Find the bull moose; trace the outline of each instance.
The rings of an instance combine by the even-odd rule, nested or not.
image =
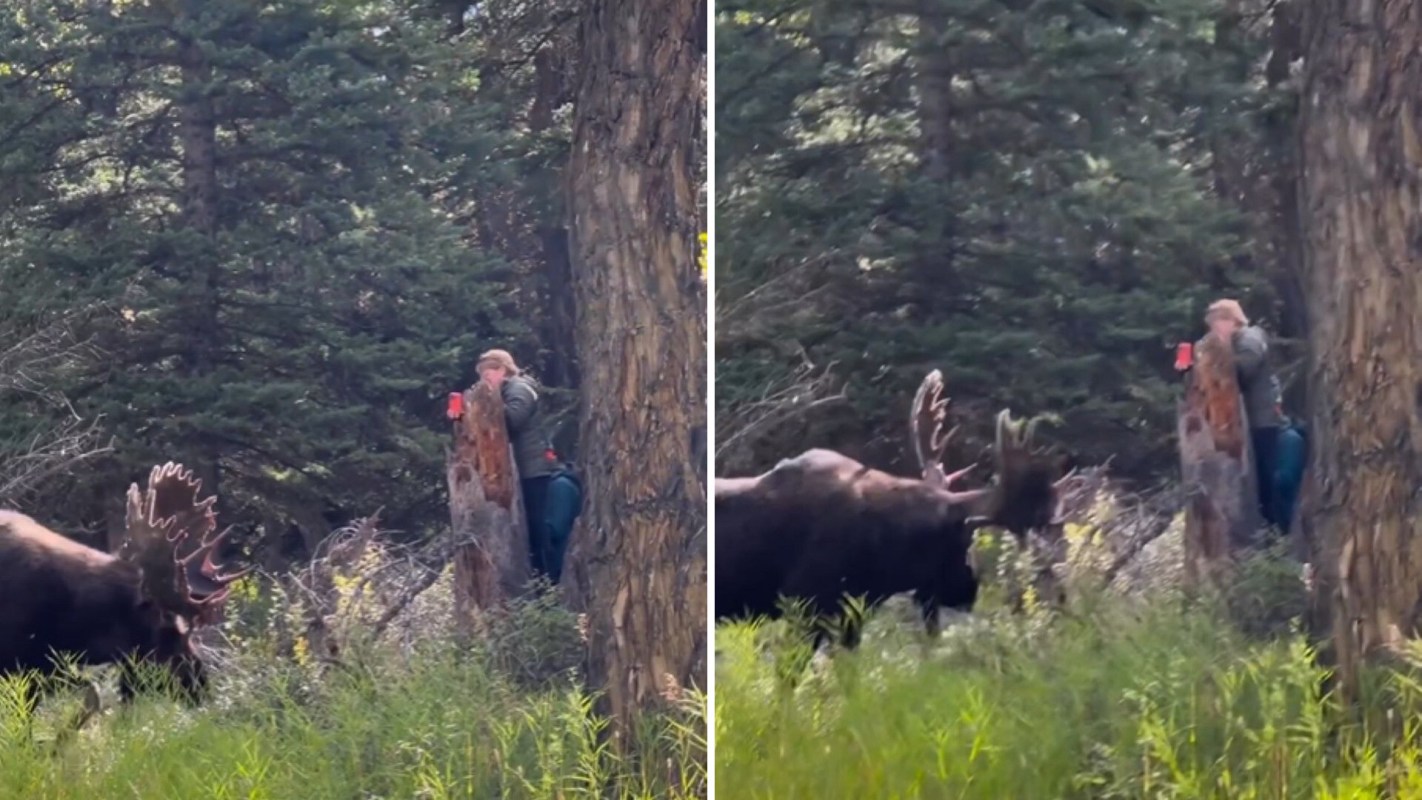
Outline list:
[[[145,492],[132,484],[127,495],[126,538],[116,555],[82,545],[48,529],[23,513],[0,511],[0,673],[36,672],[52,678],[55,654],[67,654],[83,665],[121,664],[120,690],[125,701],[137,691],[135,664],[145,662],[164,665],[187,701],[199,702],[207,686],[207,672],[191,638],[195,630],[216,620],[232,582],[246,573],[222,573],[212,559],[227,531],[216,535],[215,497],[199,498],[201,482],[179,464],[169,463],[152,468]]]
[[[871,607],[898,593],[911,592],[931,635],[938,633],[938,609],[942,606],[969,611],[977,598],[978,581],[968,557],[974,530],[987,526],[1006,528],[1019,536],[1059,522],[1066,458],[1032,446],[1032,426],[1013,421],[1006,409],[997,416],[994,482],[986,488],[962,491],[953,488],[976,464],[945,475],[941,460],[956,428],[942,435],[947,405],[941,373],[935,369],[920,385],[910,414],[910,430],[923,477],[917,479],[893,476],[831,450],[815,449],[782,461],[765,474],[747,478],[717,478],[714,483],[716,562],[716,618],[779,617],[781,597],[802,601],[818,620],[836,616],[843,596],[863,596]],[[859,624],[846,619],[841,643],[851,649],[858,645]],[[817,646],[826,634],[818,624],[813,640]]]

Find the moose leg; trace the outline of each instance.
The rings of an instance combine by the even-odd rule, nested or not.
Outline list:
[[[810,605],[809,634],[812,654],[819,652],[822,647],[834,637],[842,646],[852,650],[858,644],[859,636],[858,626],[852,615],[835,609],[832,604],[815,602]]]
[[[119,665],[118,674],[119,672],[118,686],[119,702],[126,705],[132,701],[139,693],[141,689],[140,682],[140,676],[134,664],[126,662]]]
[[[872,606],[862,607],[849,603],[842,594],[820,596],[815,605],[821,619],[831,623],[838,629],[838,639],[840,646],[849,651],[855,650],[860,643],[864,621]]]
[[[939,610],[940,603],[936,594],[919,591],[914,593],[914,600],[918,607],[925,626],[926,633],[929,640],[936,640],[941,635],[942,625]]]
[[[953,570],[940,582],[932,593],[924,592],[914,595],[921,608],[925,608],[925,603],[931,601],[935,603],[934,607],[935,613],[940,605],[965,613],[971,612],[976,602],[979,591],[979,583],[974,569],[965,562],[960,568]]]
[[[854,651],[858,647],[862,637],[863,620],[852,614],[843,614],[840,619],[841,631],[840,644],[846,650]]]
[[[118,703],[126,706],[142,694],[153,693],[191,702],[196,700],[195,690],[189,688],[176,672],[161,670],[150,662],[129,657],[118,663]]]
[[[783,689],[791,690],[798,685],[803,674],[828,635],[821,615],[814,613],[803,615],[789,615],[788,620],[793,643],[790,647],[778,650],[773,657],[777,676]]]

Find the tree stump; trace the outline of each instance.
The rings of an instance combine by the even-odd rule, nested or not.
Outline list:
[[[1183,486],[1186,496],[1184,542],[1186,586],[1197,586],[1205,579],[1214,580],[1246,551],[1256,545],[1261,520],[1257,500],[1257,490],[1247,423],[1230,344],[1213,335],[1207,335],[1195,347],[1195,367],[1185,375],[1185,389],[1178,407],[1178,430]]]
[[[472,629],[477,612],[494,608],[525,591],[530,573],[527,527],[500,394],[482,381],[463,393],[463,417],[453,421],[454,446],[448,457],[447,473],[453,538],[455,612],[461,625]]]

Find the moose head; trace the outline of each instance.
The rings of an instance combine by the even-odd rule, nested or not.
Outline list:
[[[910,417],[911,437],[924,482],[946,491],[949,504],[966,506],[969,513],[967,524],[970,530],[991,526],[1005,528],[1021,538],[1031,531],[1062,524],[1067,492],[1076,471],[1064,471],[1065,458],[1033,443],[1037,421],[1014,420],[1006,408],[997,415],[994,450],[994,481],[989,487],[959,492],[952,485],[979,466],[974,464],[947,474],[942,465],[945,453],[958,427],[944,431],[948,404],[941,372],[934,369],[922,382],[915,396]]]
[[[251,571],[223,572],[214,564],[214,555],[231,528],[216,534],[215,496],[200,499],[201,481],[181,465],[170,462],[152,469],[144,492],[134,483],[127,492],[126,537],[118,553],[118,564],[128,571],[134,592],[131,622],[110,634],[120,640],[112,650],[127,651],[167,666],[189,699],[197,701],[207,688],[207,672],[192,640],[197,630],[218,620],[232,583]],[[125,697],[133,694],[133,675],[126,669],[123,687]]]

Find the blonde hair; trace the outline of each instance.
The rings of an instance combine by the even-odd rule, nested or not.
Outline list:
[[[509,351],[498,349],[492,349],[487,351],[480,356],[476,366],[476,371],[481,371],[488,367],[503,367],[509,375],[520,375],[520,370]]]
[[[1206,322],[1217,317],[1225,317],[1231,319],[1242,326],[1249,326],[1249,321],[1239,302],[1232,299],[1221,299],[1212,303],[1208,308],[1205,316]]]

